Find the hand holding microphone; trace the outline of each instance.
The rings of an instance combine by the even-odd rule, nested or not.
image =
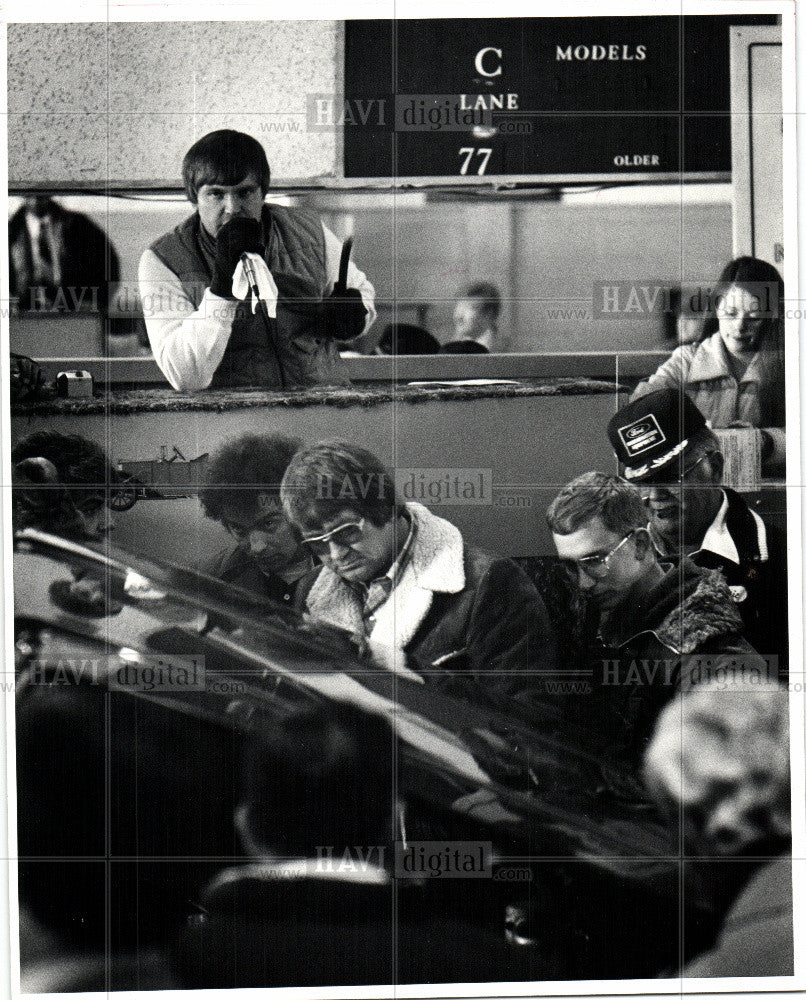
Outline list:
[[[276,318],[277,312],[278,289],[273,277],[264,259],[255,253],[243,253],[236,269],[232,284],[233,293],[236,298],[245,300],[251,291],[251,305],[253,314],[257,311],[259,304],[263,304],[268,314],[272,319]]]
[[[228,222],[219,230],[216,240],[216,255],[213,275],[210,287],[212,293],[224,298],[233,299],[233,279],[236,268],[244,253],[254,253],[262,256],[264,250],[261,240],[261,223],[253,218],[235,217]]]

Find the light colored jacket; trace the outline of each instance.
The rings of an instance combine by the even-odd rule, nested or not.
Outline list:
[[[717,332],[698,344],[680,345],[649,379],[639,384],[630,400],[664,388],[684,389],[713,428],[725,428],[736,422],[743,422],[767,431],[773,443],[773,452],[769,457],[770,463],[782,462],[785,457],[784,401],[785,390],[782,364],[776,350],[758,350],[740,381],[732,373],[721,335]]]

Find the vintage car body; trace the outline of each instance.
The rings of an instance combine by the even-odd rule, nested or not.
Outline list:
[[[707,942],[717,918],[703,893],[681,895],[681,864],[675,831],[656,815],[634,775],[599,761],[572,740],[551,705],[528,722],[506,711],[442,695],[360,659],[349,637],[180,567],[147,562],[119,550],[82,545],[29,529],[16,534],[14,574],[18,688],[16,715],[20,903],[71,949],[106,954],[107,985],[125,984],[131,954],[150,947],[170,956],[180,986],[284,986],[635,977],[672,971],[683,950],[680,919],[686,914],[687,950]],[[478,877],[451,877],[415,868],[418,843],[434,853],[483,846],[485,872]],[[274,962],[266,962],[266,943],[289,938],[300,946],[277,948]]]

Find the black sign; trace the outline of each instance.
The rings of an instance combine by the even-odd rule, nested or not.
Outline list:
[[[344,128],[346,178],[390,178],[581,177],[728,173],[730,169],[730,108],[729,25],[777,23],[775,16],[718,16],[676,16],[355,21],[346,22],[345,102],[338,110],[321,95],[309,105],[309,124]]]

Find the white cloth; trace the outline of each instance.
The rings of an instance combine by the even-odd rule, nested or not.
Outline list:
[[[251,264],[260,298],[266,305],[269,316],[274,319],[277,314],[278,289],[266,262],[260,255],[250,252],[245,255]],[[232,293],[235,298],[245,301],[251,293],[251,302],[252,314],[256,312],[258,301],[251,289],[250,283],[242,260],[238,262],[233,276]]]
[[[174,389],[191,393],[208,387],[222,359],[228,343],[238,302],[215,295],[206,287],[198,310],[186,293],[178,276],[165,265],[149,247],[142,255],[139,267],[139,291],[146,327],[154,359]],[[351,260],[348,267],[347,286],[359,290],[368,315],[361,336],[367,331],[376,318],[374,286]],[[326,296],[331,293],[338,275],[342,243],[323,223],[325,250]]]

